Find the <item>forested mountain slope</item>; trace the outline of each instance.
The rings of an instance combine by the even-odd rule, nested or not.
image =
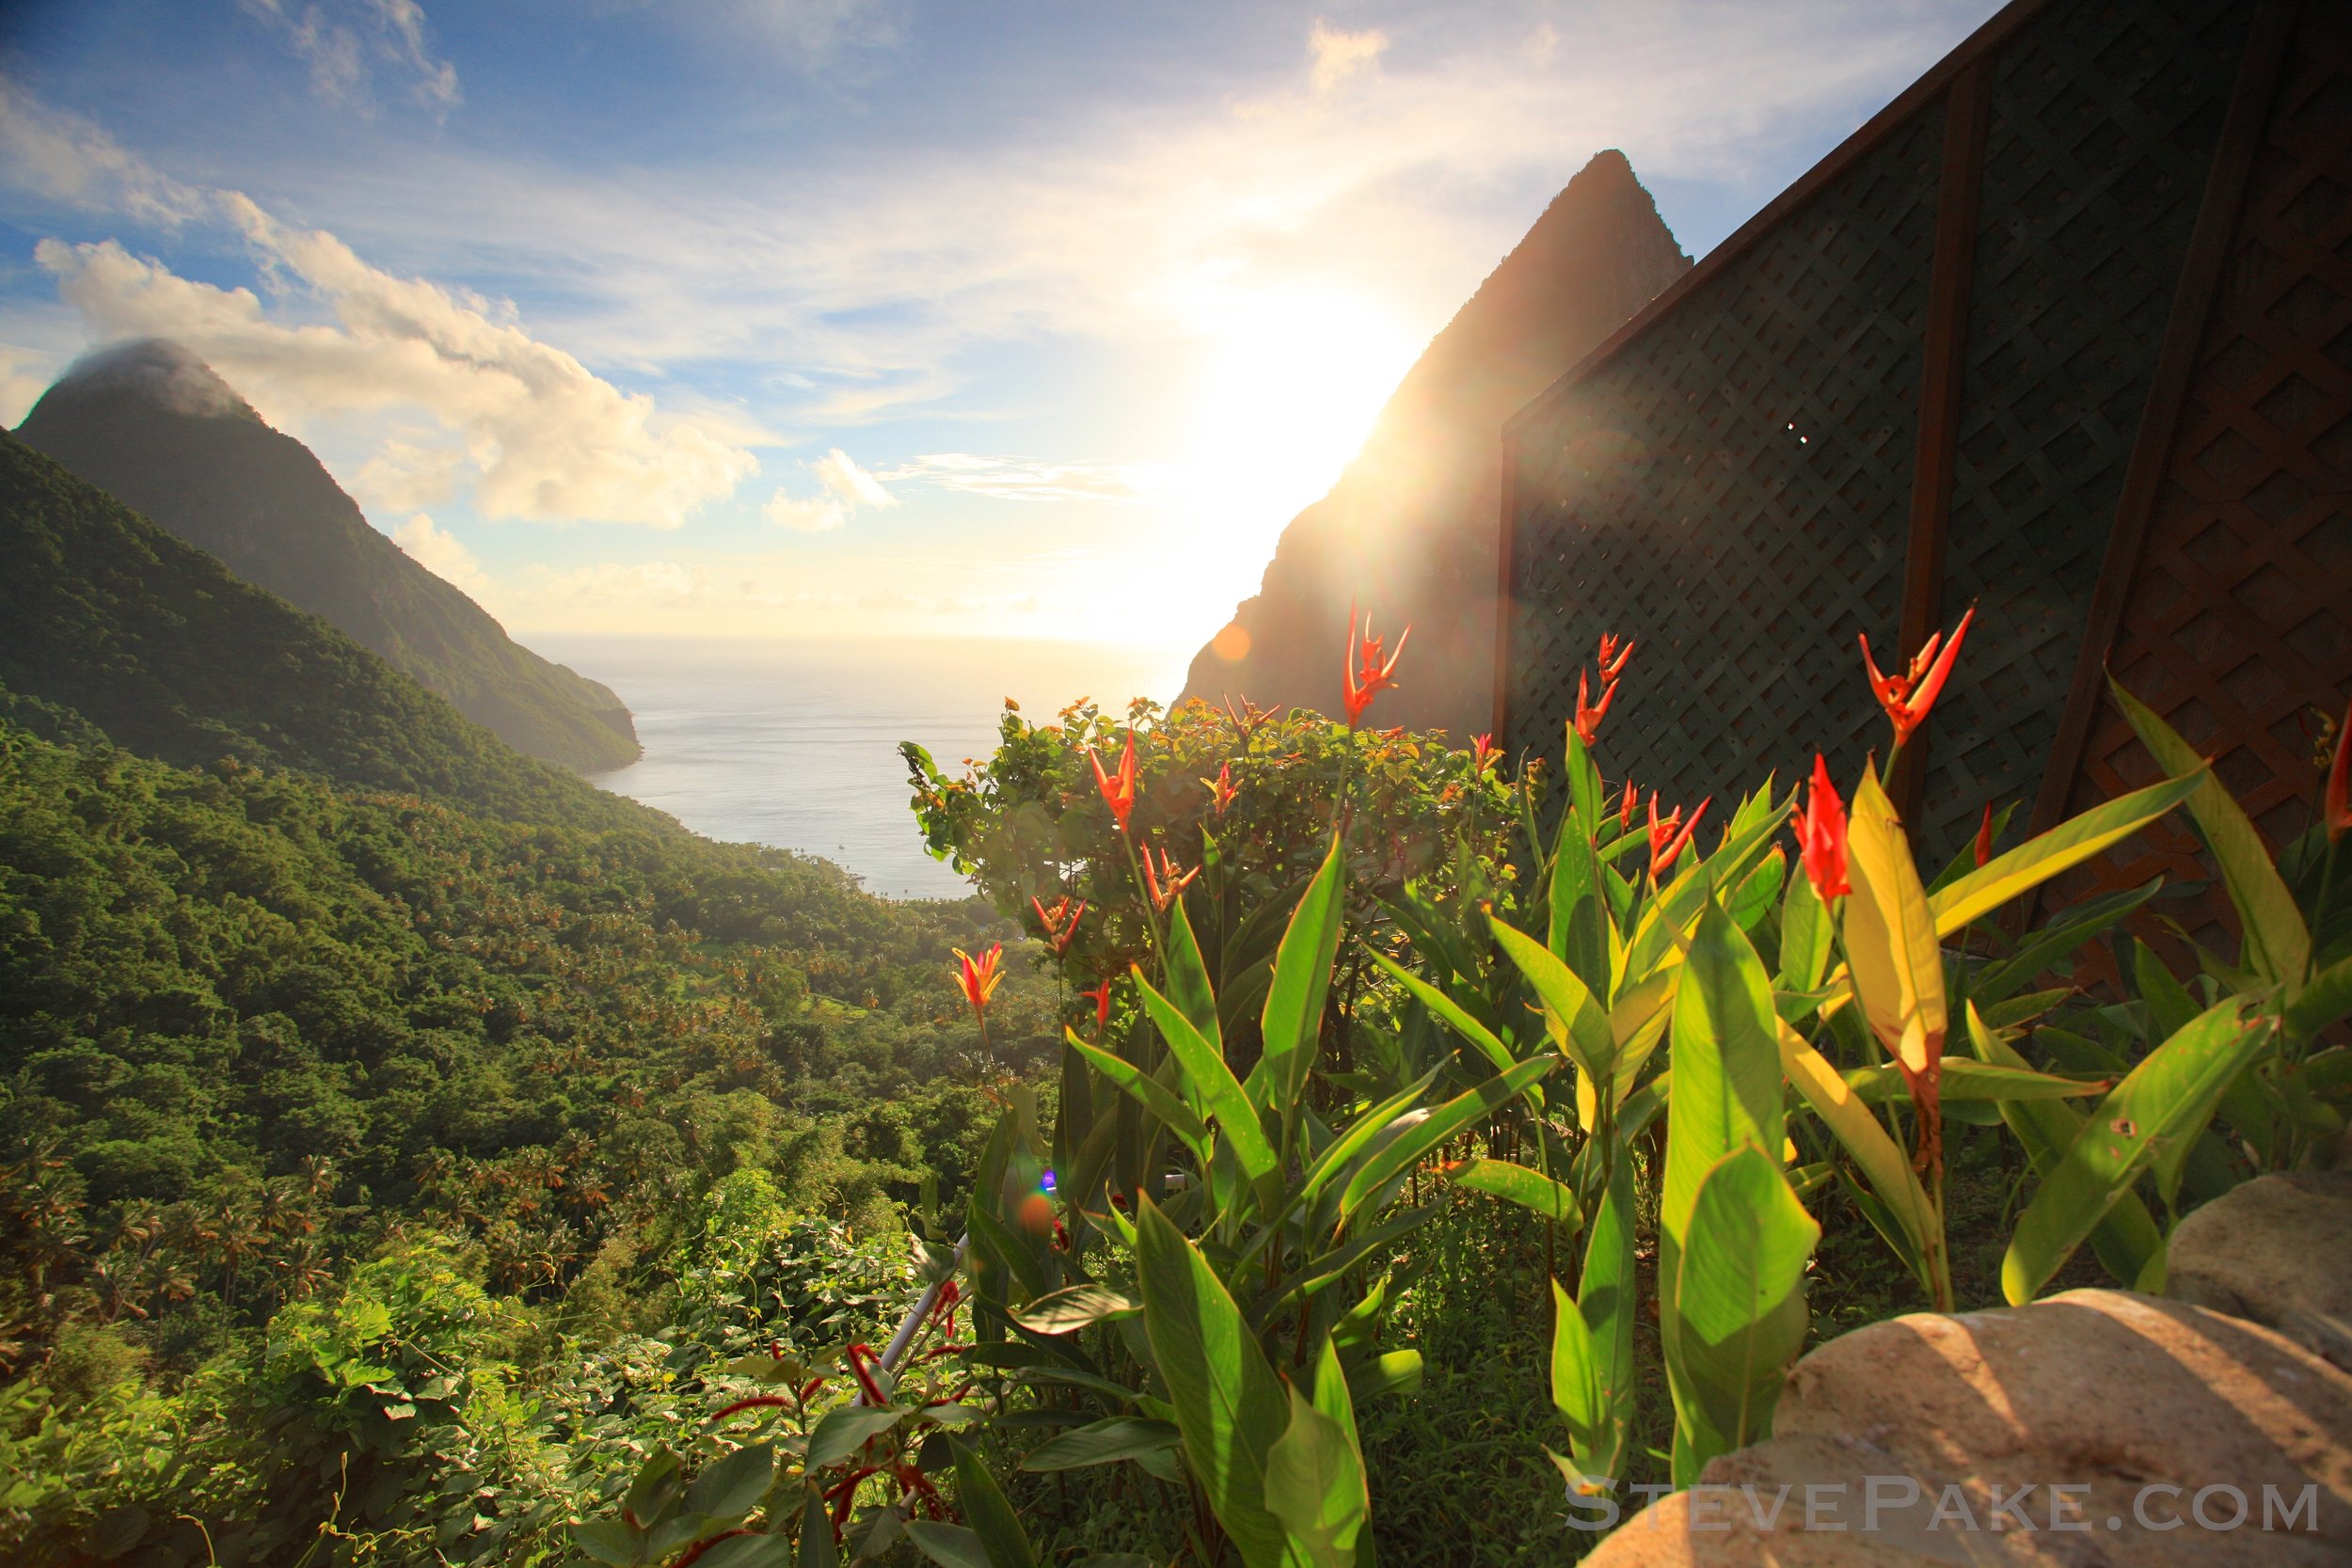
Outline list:
[[[470,597],[418,562],[374,528],[303,443],[268,426],[224,381],[185,349],[164,340],[145,340],[107,349],[76,364],[40,401],[16,433],[20,438],[177,536],[216,556],[237,575],[321,617],[519,749],[545,760],[591,773],[623,766],[640,754],[631,716],[612,691],[520,646]]]
[[[0,435],[0,552],[11,564],[0,577],[0,686],[76,711],[126,749],[186,767],[221,760],[306,770],[351,787],[418,794],[502,818],[634,826],[656,815],[517,752],[321,619],[237,577],[212,555],[180,539],[15,438]]]

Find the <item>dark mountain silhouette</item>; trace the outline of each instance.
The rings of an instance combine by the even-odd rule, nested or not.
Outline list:
[[[1413,628],[1397,691],[1382,695],[1368,722],[1447,729],[1461,739],[1490,726],[1501,425],[1691,266],[1620,151],[1595,155],[1433,341],[1392,394],[1360,452],[1327,496],[1301,512],[1285,529],[1259,592],[1192,661],[1184,695],[1335,711],[1340,696],[1345,616],[1353,597],[1391,643],[1408,621]]]
[[[324,621],[232,575],[217,558],[174,536],[16,438],[0,436],[0,712],[46,738],[87,744],[91,727],[123,749],[187,768],[234,764],[299,769],[350,789],[420,795],[493,818],[642,832],[669,819],[516,750]]]
[[[421,565],[374,529],[304,444],[271,428],[214,372],[184,348],[163,340],[143,340],[87,356],[47,391],[16,433],[21,439],[176,535],[220,559],[235,574],[328,621],[521,751],[587,773],[621,767],[640,755],[631,716],[613,691],[522,648],[469,596]]]

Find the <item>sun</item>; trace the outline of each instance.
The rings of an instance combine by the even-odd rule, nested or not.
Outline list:
[[[1206,342],[1196,385],[1189,439],[1182,467],[1189,544],[1181,565],[1168,564],[1176,596],[1191,601],[1185,612],[1222,616],[1255,585],[1286,521],[1327,491],[1362,445],[1381,407],[1411,364],[1421,345],[1394,313],[1348,290],[1301,284],[1228,293],[1200,312]]]
[[[1219,304],[1210,331],[1212,346],[1200,382],[1190,468],[1202,503],[1283,520],[1327,490],[1361,445],[1379,409],[1415,356],[1416,345],[1394,316],[1359,294],[1338,290],[1295,286],[1250,293]]]

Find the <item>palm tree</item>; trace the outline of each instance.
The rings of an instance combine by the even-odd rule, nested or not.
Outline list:
[[[219,1259],[223,1269],[222,1295],[232,1312],[236,1302],[237,1277],[241,1261],[260,1249],[267,1236],[256,1208],[246,1194],[228,1193],[212,1201],[192,1225],[191,1231],[202,1248]]]

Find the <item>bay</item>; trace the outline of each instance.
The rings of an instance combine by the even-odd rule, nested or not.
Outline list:
[[[637,763],[595,778],[598,785],[672,814],[691,829],[712,838],[790,848],[830,859],[862,879],[867,890],[892,897],[961,897],[971,891],[964,879],[929,856],[908,805],[911,790],[898,742],[923,743],[945,772],[993,752],[1004,699],[1012,697],[1034,722],[1084,696],[1115,712],[1137,695],[1167,702],[1182,687],[1188,650],[1168,647],[1003,640],[862,641],[715,640],[569,635],[532,637],[533,649],[612,688],[632,711],[645,755]]]

